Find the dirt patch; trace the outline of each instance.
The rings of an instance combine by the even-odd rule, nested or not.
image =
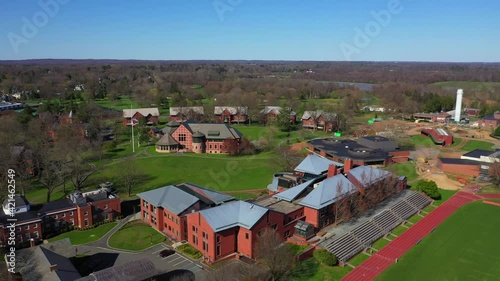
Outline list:
[[[305,148],[307,147],[307,143],[305,142],[299,142],[301,143],[297,143],[290,146],[290,148],[294,151],[300,151]]]
[[[420,174],[420,175],[422,179],[432,180],[432,181],[436,182],[437,186],[442,189],[449,190],[457,190],[461,189],[464,185],[456,181],[454,181],[450,179],[444,174],[438,174],[430,172],[424,172]]]

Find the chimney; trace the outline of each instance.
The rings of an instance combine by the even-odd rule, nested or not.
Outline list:
[[[350,158],[346,158],[348,159],[345,159],[344,164],[344,174],[347,174],[353,166],[353,163],[351,159]]]
[[[328,168],[327,178],[329,178],[335,176],[337,173],[337,169],[336,165],[332,164],[330,164]]]
[[[56,264],[54,264],[50,266],[50,270],[51,272],[59,270],[58,269],[58,265]]]

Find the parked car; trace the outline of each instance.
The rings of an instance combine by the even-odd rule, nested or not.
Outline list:
[[[175,251],[170,249],[164,249],[166,250],[162,250],[159,254],[160,257],[167,257],[171,255],[175,254]]]

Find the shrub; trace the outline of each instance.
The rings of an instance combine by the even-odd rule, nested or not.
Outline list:
[[[189,256],[194,259],[197,259],[202,257],[202,256],[201,252],[200,252],[190,245],[189,244],[185,244],[178,247],[177,246],[177,250]]]
[[[437,200],[441,199],[441,195],[435,182],[430,180],[419,180],[415,185],[415,189],[424,193],[433,199]]]
[[[333,266],[337,264],[337,257],[325,249],[318,249],[313,252],[313,254],[314,258],[319,262],[325,265],[329,266]]]

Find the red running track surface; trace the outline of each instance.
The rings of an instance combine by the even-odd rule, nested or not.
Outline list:
[[[428,234],[432,231],[442,222],[460,207],[472,201],[482,199],[480,197],[470,193],[459,191],[448,200],[418,222],[375,254],[354,269],[341,280],[347,281],[366,281],[375,279],[381,273],[391,265],[399,258]]]

